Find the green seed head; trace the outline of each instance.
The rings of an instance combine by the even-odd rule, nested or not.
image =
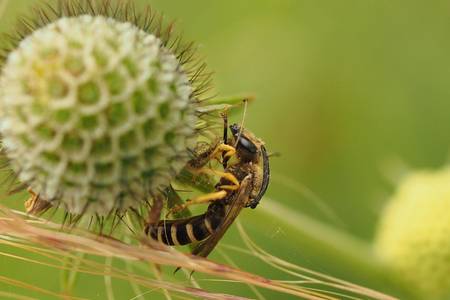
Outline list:
[[[391,200],[382,216],[376,243],[377,252],[405,283],[413,288],[417,288],[422,295],[422,299],[449,299],[450,295],[450,168],[437,172],[422,172],[411,175],[401,184],[397,192]]]
[[[191,84],[180,63],[155,35],[145,32],[132,24],[101,16],[81,15],[61,18],[36,30],[20,42],[17,48],[7,55],[0,79],[0,128],[3,139],[3,147],[21,181],[25,182],[43,198],[63,204],[69,212],[105,214],[114,209],[122,209],[142,203],[142,196],[165,187],[188,161],[188,148],[195,142],[194,132],[196,117]]]

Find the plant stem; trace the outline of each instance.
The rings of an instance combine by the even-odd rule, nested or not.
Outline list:
[[[275,218],[289,226],[290,229],[294,230],[298,237],[323,247],[335,255],[345,257],[361,266],[374,271],[380,271],[380,263],[372,258],[373,254],[370,244],[358,239],[351,235],[327,225],[302,213],[287,207],[271,199],[266,198],[263,205],[261,205],[261,211],[265,214],[269,214],[271,219]]]
[[[408,294],[402,286],[394,278],[394,277],[382,262],[374,255],[371,244],[363,241],[347,233],[332,227],[266,197],[263,205],[256,210],[264,215],[264,220],[276,220],[277,223],[284,223],[283,230],[287,235],[287,240],[293,248],[299,247],[302,254],[307,253],[320,260],[320,265],[329,266],[331,270],[324,270],[328,272],[334,271],[338,277],[344,274],[351,274],[352,278],[349,280],[362,284],[366,284],[370,283],[372,288],[383,289],[388,292],[403,296]],[[262,216],[254,216],[260,221]]]

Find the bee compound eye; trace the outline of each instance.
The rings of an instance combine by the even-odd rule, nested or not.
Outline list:
[[[246,138],[241,136],[239,140],[239,145],[242,147],[247,151],[253,154],[256,153],[257,153],[257,148],[255,144]]]

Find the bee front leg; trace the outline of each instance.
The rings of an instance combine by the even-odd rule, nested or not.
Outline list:
[[[232,146],[227,144],[221,143],[223,144],[219,144],[215,149],[212,154],[212,158],[213,158],[219,161],[225,160],[229,160],[231,157],[235,155],[236,151],[236,149]]]
[[[223,162],[228,160],[236,154],[236,149],[232,146],[222,143],[217,142],[211,145],[199,144],[194,151],[194,155],[195,157],[188,162],[188,167],[191,169],[198,169],[202,168],[206,165],[212,160],[216,160],[223,163]]]
[[[224,112],[221,114],[224,121],[223,136],[223,141],[217,140],[209,145],[205,143],[199,143],[194,151],[194,158],[187,165],[193,168],[199,168],[203,167],[212,160],[216,160],[222,163],[225,170],[227,167],[227,163],[230,158],[236,154],[236,148],[229,144],[228,135],[228,121],[227,114],[228,113]]]

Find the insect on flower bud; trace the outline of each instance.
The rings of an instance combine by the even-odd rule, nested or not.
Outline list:
[[[71,213],[93,213],[104,215],[112,211],[140,205],[148,194],[166,187],[189,159],[187,149],[195,143],[196,103],[192,96],[193,90],[191,81],[176,55],[155,35],[129,22],[117,20],[106,16],[81,14],[77,16],[63,16],[35,30],[19,42],[7,55],[3,65],[0,80],[0,128],[4,150],[20,180],[28,185],[33,191],[52,203],[59,204]]]

